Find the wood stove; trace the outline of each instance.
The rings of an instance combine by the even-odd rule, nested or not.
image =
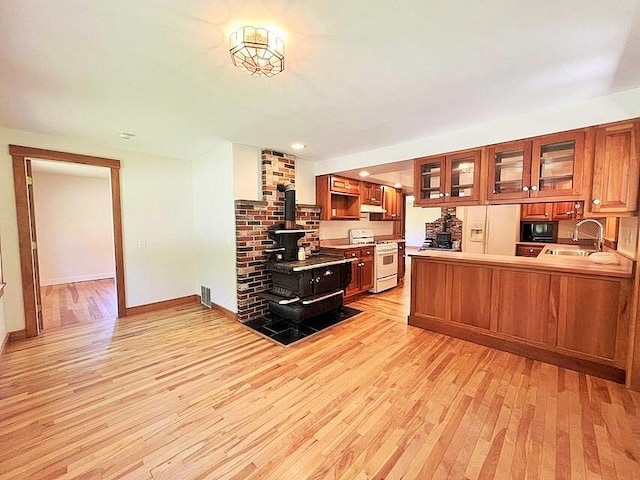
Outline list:
[[[271,291],[261,293],[262,297],[268,300],[270,313],[273,318],[281,318],[298,324],[303,321],[325,313],[339,311],[344,304],[344,290],[351,280],[351,259],[330,255],[312,255],[304,260],[296,260],[298,240],[307,232],[295,224],[295,191],[292,185],[278,184],[278,190],[285,193],[285,223],[268,229],[268,236],[277,243],[275,247],[265,250],[271,257],[266,270],[272,273],[273,287]]]

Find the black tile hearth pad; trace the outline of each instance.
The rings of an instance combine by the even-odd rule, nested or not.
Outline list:
[[[295,325],[291,322],[281,319],[274,320],[264,317],[250,320],[244,323],[244,325],[278,343],[285,346],[289,345],[350,318],[362,312],[361,311],[344,305],[337,314],[331,313],[320,315],[299,324],[298,332],[296,332]]]

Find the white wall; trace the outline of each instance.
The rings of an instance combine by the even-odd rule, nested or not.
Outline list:
[[[425,239],[426,233],[425,223],[429,223],[433,222],[442,216],[440,207],[426,207],[428,208],[415,207],[412,197],[407,196],[406,204],[405,227],[406,231],[405,236],[407,246],[418,247],[422,246]]]
[[[342,221],[320,221],[320,240],[337,239],[343,239],[348,238],[350,229],[369,229],[373,230],[375,236],[389,235],[393,235],[393,222],[389,221],[369,221],[369,213],[361,213],[360,220]]]
[[[296,159],[296,171],[295,175],[296,193],[296,203],[311,205],[316,205],[315,186],[315,163],[310,161],[301,159]]]
[[[113,227],[111,207],[111,190],[109,178],[98,178],[47,173],[33,170],[33,183],[41,285],[50,285],[115,277],[115,264],[113,244]]]
[[[236,285],[236,264],[234,191],[238,178],[243,179],[244,172],[233,173],[237,162],[234,156],[235,148],[230,142],[210,154],[193,161],[193,192],[194,212],[193,216],[195,263],[195,289],[199,294],[201,285],[211,288],[211,302],[237,313]],[[240,184],[240,194],[250,194]],[[251,179],[253,175],[246,175],[244,179]],[[246,163],[242,158],[238,164]]]
[[[638,228],[639,224],[638,217],[622,217],[620,219],[618,237],[618,244],[617,249],[621,252],[635,259],[638,239]]]
[[[233,176],[233,191],[235,199],[256,200],[262,200],[261,169],[261,150],[256,147],[252,147],[233,143],[232,148]],[[224,146],[223,149],[229,148]],[[217,152],[213,152],[214,156]]]
[[[0,230],[5,280],[7,284],[4,297],[4,316],[6,331],[24,330],[24,319],[12,166],[7,144],[12,144],[112,158],[121,161],[121,182],[126,294],[129,307],[193,294],[193,199],[191,161],[151,154],[88,144],[80,140],[5,129],[0,129]],[[140,239],[147,240],[147,249],[137,248]]]
[[[315,174],[319,175],[360,168],[464,149],[478,147],[496,143],[562,131],[631,118],[640,117],[640,88],[560,107],[485,123],[472,127],[456,131],[452,131],[408,142],[318,162],[315,168]]]

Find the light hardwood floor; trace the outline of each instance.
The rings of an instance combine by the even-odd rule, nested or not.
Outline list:
[[[191,306],[120,319],[117,323],[89,324],[51,331],[36,339],[10,344],[0,363],[0,479],[80,478],[337,479],[614,479],[627,480],[640,478],[640,396],[618,384],[407,326],[408,290],[407,286],[356,301],[364,313],[289,348],[278,346],[214,311]]]
[[[41,296],[43,311],[43,330],[99,321],[114,322],[117,316],[117,303],[114,278],[47,286],[41,287]]]

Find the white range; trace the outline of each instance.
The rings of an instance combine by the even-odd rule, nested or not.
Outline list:
[[[367,229],[353,229],[349,231],[349,238],[350,244],[375,244],[374,257],[374,285],[370,292],[377,293],[384,291],[397,286],[398,256],[398,242],[386,241],[375,242],[373,230]]]

